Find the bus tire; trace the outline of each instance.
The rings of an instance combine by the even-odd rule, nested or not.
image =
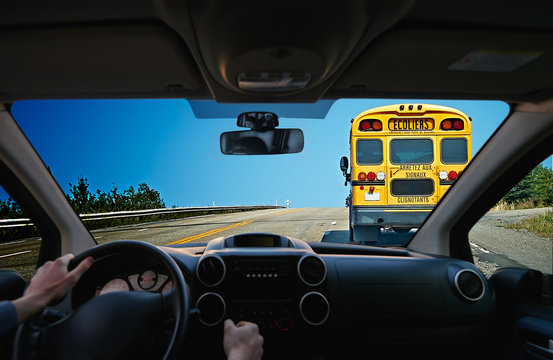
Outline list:
[[[358,225],[353,227],[353,241],[366,244],[375,244],[379,241],[381,226],[374,226]]]

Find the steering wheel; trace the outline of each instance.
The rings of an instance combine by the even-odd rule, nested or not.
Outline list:
[[[31,320],[19,326],[16,336],[14,350],[14,359],[28,359],[45,358],[68,359],[143,358],[153,355],[144,352],[144,346],[151,343],[152,333],[161,328],[171,328],[171,333],[164,334],[170,340],[164,351],[163,359],[167,359],[178,351],[178,346],[183,340],[187,326],[188,316],[188,294],[183,275],[175,261],[164,251],[150,244],[136,241],[117,241],[91,248],[76,256],[69,265],[69,271],[89,255],[95,259],[92,267],[101,265],[102,259],[116,254],[133,254],[151,259],[163,266],[172,282],[172,289],[164,293],[137,292],[133,291],[108,293],[93,298],[75,309],[67,316],[51,324],[42,326]]]

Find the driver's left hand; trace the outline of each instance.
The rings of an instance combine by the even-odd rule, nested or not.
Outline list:
[[[68,264],[75,256],[69,253],[53,261],[49,261],[39,268],[36,273],[32,278],[23,296],[13,301],[17,313],[18,323],[23,322],[37,313],[54,300],[62,298],[77,282],[85,272],[89,269],[93,262],[93,257],[87,257],[76,267],[72,271],[68,271]]]

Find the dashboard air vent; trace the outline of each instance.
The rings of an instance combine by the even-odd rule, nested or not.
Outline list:
[[[308,285],[312,286],[316,286],[321,284],[324,280],[326,276],[326,266],[323,260],[316,256],[309,255],[309,256],[302,257],[298,263],[298,273],[301,280]]]
[[[454,282],[455,288],[459,294],[464,299],[473,302],[480,300],[483,296],[485,287],[482,279],[477,273],[472,270],[468,269],[463,269],[458,271],[455,275]]]
[[[315,292],[310,292],[303,296],[300,302],[300,311],[301,315],[306,322],[311,325],[320,325],[324,323],[327,319],[329,315],[330,306],[328,301],[321,293]]]
[[[220,257],[211,255],[207,255],[200,260],[197,267],[196,271],[198,279],[203,285],[210,287],[216,286],[222,282],[225,276],[226,272],[226,267],[224,261]]]
[[[218,293],[204,293],[196,302],[196,308],[200,311],[199,320],[205,325],[210,326],[214,326],[220,323],[225,315],[226,311],[226,305],[223,299]]]

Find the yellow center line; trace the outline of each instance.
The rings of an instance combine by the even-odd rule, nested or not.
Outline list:
[[[189,242],[197,239],[217,233],[226,230],[245,225],[252,222],[254,220],[246,220],[248,221],[243,221],[235,224],[220,228],[215,229],[199,234],[195,235],[182,239],[170,243],[167,245],[181,244]]]
[[[254,221],[252,220],[247,220],[235,224],[220,228],[215,229],[202,233],[185,238],[172,242],[166,245],[183,244],[195,240],[217,233],[230,229],[245,225]],[[274,214],[275,215],[279,215],[288,213],[300,210],[307,209],[305,208],[297,208],[299,209],[294,209]]]
[[[305,208],[297,208],[299,209],[294,209],[282,212],[280,212],[273,215],[279,215],[288,213],[292,212],[307,209]]]

